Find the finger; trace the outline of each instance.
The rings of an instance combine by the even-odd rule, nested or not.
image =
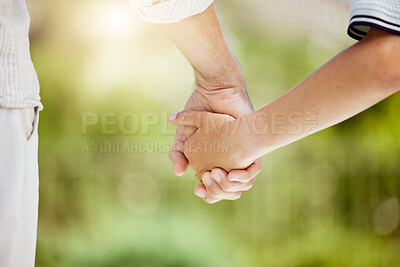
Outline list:
[[[212,178],[210,174],[210,172],[206,172],[205,174],[204,172],[202,179],[208,193],[214,198],[221,199],[234,200],[240,198],[241,194],[241,192],[225,192]]]
[[[254,183],[254,179],[253,179],[248,182],[239,187],[241,192],[245,191],[248,191],[249,190],[253,187]]]
[[[235,182],[247,183],[251,180],[255,178],[254,177],[258,175],[261,170],[261,160],[260,158],[256,160],[255,160],[252,165],[250,165],[247,169],[243,170],[232,170],[228,175],[228,180]]]
[[[204,185],[205,184],[200,183],[199,185],[195,187],[194,192],[195,195],[203,199],[205,199],[207,196],[207,190]]]
[[[233,182],[228,180],[228,173],[224,170],[220,168],[214,168],[211,173],[212,177],[225,192],[234,192],[247,191],[253,186],[254,180],[250,180],[249,182],[245,183],[237,182]]]
[[[196,195],[205,201],[206,203],[211,204],[215,203],[222,200],[222,199],[215,198],[208,194],[206,187],[201,183],[194,189],[195,195]]]
[[[178,176],[182,176],[186,171],[188,167],[188,161],[184,154],[183,153],[179,151],[173,150],[174,151],[170,151],[170,158],[172,162],[173,166],[173,173]]]
[[[213,204],[222,200],[224,199],[221,199],[215,198],[208,194],[206,198],[204,199],[203,199],[206,203],[211,204]]]
[[[199,128],[201,127],[203,118],[209,112],[191,111],[184,111],[177,113],[173,113],[169,115],[169,121],[173,124],[179,126],[190,126],[194,127]]]
[[[174,142],[174,143],[169,154],[169,157],[172,162],[173,166],[173,171],[175,175],[179,176],[183,175],[186,171],[188,167],[188,161],[183,152],[184,142],[194,133],[195,129],[193,128],[192,127],[193,133],[185,133],[183,127],[178,127],[176,132],[176,136]]]
[[[169,120],[172,124],[180,126],[189,126],[199,128],[205,125],[209,127],[213,125],[221,124],[234,120],[232,116],[225,114],[221,114],[209,112],[201,111],[182,111],[178,113],[173,113],[169,115]]]

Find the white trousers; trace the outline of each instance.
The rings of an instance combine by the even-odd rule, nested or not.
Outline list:
[[[0,267],[33,267],[35,263],[35,255],[37,231],[38,205],[38,135],[37,131],[38,117],[38,112],[37,108],[16,109],[10,109],[0,108]]]

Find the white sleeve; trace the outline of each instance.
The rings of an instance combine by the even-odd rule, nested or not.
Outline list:
[[[351,8],[350,13],[350,20],[348,30],[348,34],[353,38],[359,40],[366,36],[371,27],[373,27],[389,32],[400,35],[400,0],[355,0]]]
[[[153,23],[172,23],[180,21],[188,17],[198,14],[202,12],[206,9],[212,4],[213,0],[129,0],[130,4],[136,9],[142,19],[142,20]]]

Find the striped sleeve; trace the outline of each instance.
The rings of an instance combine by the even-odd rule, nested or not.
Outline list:
[[[142,20],[153,23],[172,23],[180,21],[188,17],[198,14],[202,12],[206,9],[212,4],[213,0],[129,0],[130,4],[136,9],[142,19]]]
[[[356,0],[352,6],[350,12],[350,20],[348,30],[348,34],[353,38],[359,40],[366,36],[371,27],[377,28],[385,31],[400,35],[400,0]]]

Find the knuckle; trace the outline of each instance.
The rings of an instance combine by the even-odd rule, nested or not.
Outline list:
[[[230,200],[236,200],[240,198],[242,194],[242,192],[238,192],[238,193],[231,196]]]
[[[213,175],[217,175],[221,176],[221,169],[219,168],[214,168],[211,172],[212,175],[215,176]]]
[[[251,189],[253,187],[251,186],[245,186],[245,187],[240,190],[243,191],[247,191]]]
[[[247,191],[251,189],[252,188],[254,184],[254,180],[251,180],[250,182],[245,185],[243,191]]]
[[[195,118],[199,120],[200,122],[201,120],[204,116],[203,112],[196,112],[195,114]]]
[[[209,198],[204,199],[205,202],[209,204],[213,204],[219,201],[219,199]]]
[[[211,200],[207,199],[203,199],[203,201],[209,204],[212,204],[215,203]]]
[[[241,184],[249,182],[251,179],[250,174],[249,176],[249,172],[245,171],[238,173],[237,178],[239,183],[241,183]]]
[[[213,196],[218,199],[223,199],[224,198],[224,194],[220,193],[217,193]]]
[[[245,184],[249,183],[251,181],[251,177],[243,177],[240,181],[240,183]]]
[[[210,195],[214,198],[220,199],[223,198],[223,193],[215,190],[216,189],[210,188],[209,191]]]
[[[232,187],[228,184],[223,181],[219,184],[221,188],[221,189],[226,192],[230,192],[228,191],[232,190]]]
[[[223,188],[225,192],[232,193],[237,192],[238,190],[237,186],[233,185],[227,185],[229,186],[225,186],[225,188]]]
[[[242,194],[242,192],[241,192],[239,193],[238,193],[235,199],[235,200],[240,198]]]

